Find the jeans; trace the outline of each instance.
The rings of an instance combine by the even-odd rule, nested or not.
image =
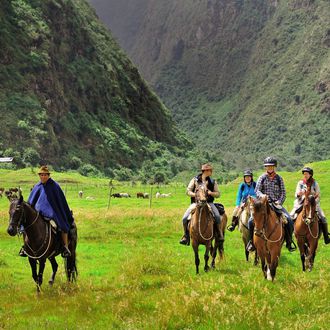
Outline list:
[[[207,204],[211,207],[215,220],[215,221],[219,226],[220,222],[220,214],[218,210],[214,204],[213,203],[209,203]],[[185,212],[183,216],[182,220],[184,224],[187,223],[188,219],[189,216],[191,212],[196,206],[196,204],[194,203],[192,203]]]

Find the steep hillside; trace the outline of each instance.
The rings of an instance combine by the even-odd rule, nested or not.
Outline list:
[[[88,165],[86,171],[94,167],[111,174],[113,169],[123,167],[135,170],[141,167],[144,161],[162,157],[169,162],[182,151],[185,141],[178,132],[169,112],[140,76],[138,71],[113,39],[109,32],[98,20],[94,12],[85,0],[36,0],[30,1],[10,0],[2,0],[0,4],[0,112],[1,116],[0,133],[0,150],[3,155],[14,155],[17,163],[34,163],[41,159],[45,160],[58,168],[76,168],[83,165]]]
[[[330,98],[330,2],[326,0],[290,0],[286,1],[270,0],[234,0],[166,1],[156,0],[142,1],[140,10],[136,11],[132,1],[124,0],[119,3],[113,0],[106,1],[98,0],[89,0],[98,9],[102,3],[103,9],[100,14],[108,23],[144,76],[152,85],[173,113],[176,120],[189,134],[192,140],[198,139],[203,148],[209,145],[236,167],[255,166],[267,154],[275,154],[289,169],[308,161],[329,158]],[[135,29],[126,22],[135,22]]]

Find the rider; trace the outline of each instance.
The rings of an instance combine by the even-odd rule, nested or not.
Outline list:
[[[218,210],[214,204],[213,205],[214,198],[219,198],[220,194],[217,182],[211,178],[213,167],[208,163],[202,165],[201,169],[201,173],[192,179],[188,185],[186,194],[191,197],[191,204],[186,211],[182,219],[184,231],[184,235],[180,241],[180,244],[186,245],[190,245],[190,236],[188,226],[188,219],[191,212],[196,206],[195,199],[195,193],[198,187],[205,185],[207,189],[207,194],[208,196],[207,201],[212,210],[215,220],[216,224],[216,228],[219,234],[220,240],[223,240],[223,236],[222,232],[220,228],[220,214]]]
[[[288,212],[282,205],[284,203],[286,196],[286,192],[283,179],[274,171],[277,166],[277,160],[272,157],[267,157],[264,161],[264,165],[266,172],[259,177],[256,187],[255,191],[258,198],[265,196],[267,196],[268,200],[270,204],[277,212],[281,212],[287,219],[287,224],[284,225],[285,232],[286,246],[290,252],[294,251],[296,247],[292,239],[293,227],[293,222]],[[249,221],[250,238],[247,248],[248,251],[252,251],[256,249],[255,248],[253,242],[253,236],[254,228],[253,217]]]
[[[45,218],[53,219],[56,223],[60,230],[63,242],[63,247],[62,256],[66,258],[72,255],[68,247],[68,232],[74,220],[73,219],[72,213],[69,207],[64,194],[58,183],[51,178],[49,170],[47,166],[41,166],[41,167],[38,173],[40,180],[33,188],[28,199],[28,203]],[[24,253],[20,252],[20,256]]]
[[[246,169],[243,173],[243,179],[245,181],[241,183],[238,189],[236,201],[236,206],[233,212],[233,216],[231,225],[227,228],[230,231],[234,231],[235,228],[238,224],[239,218],[242,212],[244,205],[244,204],[249,196],[256,197],[255,190],[256,184],[254,180],[253,182],[253,173],[250,169]]]
[[[319,220],[320,226],[322,230],[325,244],[330,243],[330,240],[328,230],[328,226],[326,218],[324,213],[320,206],[320,188],[318,184],[313,177],[313,169],[309,167],[305,167],[302,169],[303,179],[299,181],[296,188],[294,205],[293,209],[290,214],[294,221],[302,208],[305,196],[305,193],[309,187],[310,189],[310,193],[315,197],[316,205],[316,209]]]

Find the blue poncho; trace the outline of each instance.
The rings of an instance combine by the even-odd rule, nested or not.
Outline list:
[[[60,229],[64,232],[68,232],[73,221],[73,217],[68,205],[64,194],[58,183],[50,178],[49,178],[45,184],[39,183],[35,185],[28,199],[28,203],[38,211],[43,216],[49,218],[54,219]]]

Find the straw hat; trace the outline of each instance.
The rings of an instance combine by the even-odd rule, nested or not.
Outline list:
[[[213,167],[208,163],[204,164],[203,164],[201,168],[202,171],[211,170],[213,170]]]
[[[43,165],[45,166],[41,166],[38,172],[38,174],[50,174],[48,167],[49,166]]]

